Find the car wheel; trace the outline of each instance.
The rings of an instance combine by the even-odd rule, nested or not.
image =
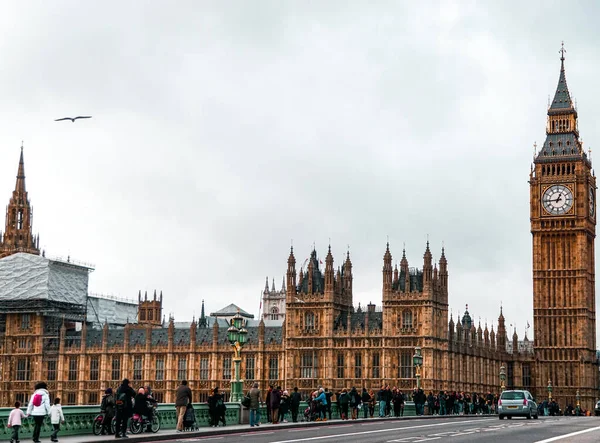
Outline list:
[[[512,419],[512,416],[508,415],[507,418],[507,419],[511,420],[509,419]]]
[[[526,417],[528,420],[531,420],[532,416],[531,412],[529,412]]]
[[[534,417],[534,419],[538,419],[539,417],[539,413],[536,413]]]
[[[499,420],[503,420],[504,418],[504,417],[501,413],[499,416]]]

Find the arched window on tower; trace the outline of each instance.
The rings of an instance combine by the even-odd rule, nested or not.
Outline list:
[[[279,312],[277,307],[272,307],[270,311],[271,315],[271,320],[278,320],[279,316],[278,315]]]
[[[307,312],[305,315],[305,328],[308,329],[314,329],[315,327],[315,316],[313,312]]]
[[[21,209],[19,209],[18,214],[18,229],[23,229],[23,210]]]
[[[402,326],[404,329],[413,327],[413,318],[412,311],[408,310],[404,310],[402,316]]]

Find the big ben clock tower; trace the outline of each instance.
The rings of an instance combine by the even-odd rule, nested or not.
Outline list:
[[[548,384],[553,386],[551,395],[563,409],[568,403],[575,406],[578,389],[581,399],[581,407],[589,410],[593,408],[598,386],[598,367],[596,363],[595,271],[594,245],[596,220],[596,181],[592,171],[591,159],[585,153],[579,137],[578,116],[567,87],[564,62],[565,49],[561,49],[561,67],[558,85],[553,100],[548,109],[546,140],[536,156],[530,177],[530,213],[533,253],[534,346],[536,359],[535,390],[539,401],[548,395]]]

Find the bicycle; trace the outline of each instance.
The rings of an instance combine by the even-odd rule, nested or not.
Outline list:
[[[105,415],[105,413],[99,413],[95,418],[93,422],[93,428],[92,426],[93,434],[96,435],[101,435],[102,431],[102,425]],[[115,435],[116,425],[116,417],[112,417],[110,431],[111,429],[111,434]]]
[[[155,412],[153,415],[152,421],[150,422],[147,417],[134,413],[131,419],[130,424],[130,430],[132,434],[138,434],[142,432],[149,424],[153,433],[157,433],[160,429],[160,420],[157,414]]]

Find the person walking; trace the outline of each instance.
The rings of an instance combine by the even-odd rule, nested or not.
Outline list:
[[[51,435],[51,442],[58,442],[57,435],[60,429],[60,424],[65,422],[65,420],[60,402],[60,398],[56,397],[54,403],[50,409],[50,415],[51,423],[53,427],[53,431]]]
[[[188,380],[182,380],[181,385],[177,388],[176,395],[176,402],[175,402],[177,417],[177,423],[176,428],[177,432],[183,432],[183,421],[184,417],[187,407],[187,405],[192,403],[192,393],[187,381]]]
[[[260,398],[261,394],[259,388],[259,383],[255,382],[249,392],[248,395],[250,399],[250,407],[249,405],[250,413],[250,426],[252,427],[260,425]]]
[[[356,420],[358,417],[358,411],[361,406],[361,396],[358,392],[356,388],[356,387],[353,386],[349,394],[349,405],[351,409],[351,414],[352,420]]]
[[[208,398],[209,409],[209,413],[211,418],[211,426],[218,427],[219,420],[222,422],[222,426],[226,425],[225,417],[225,413],[226,407],[224,401],[224,395],[219,393],[219,388],[215,387],[213,390],[213,395]]]
[[[116,406],[116,426],[115,438],[128,438],[126,434],[128,421],[132,415],[133,409],[133,399],[137,393],[130,387],[130,381],[125,377],[116,392],[116,398],[115,402]]]
[[[47,388],[47,384],[44,382],[40,382],[35,385],[35,390],[28,405],[27,412],[27,416],[32,416],[34,420],[34,426],[32,438],[34,443],[40,443],[39,439],[41,428],[45,418],[50,413],[50,405],[49,394]]]
[[[270,392],[270,407],[272,415],[272,424],[278,424],[278,414],[281,401],[281,396],[282,394],[280,385],[278,386]]]
[[[295,424],[297,421],[298,415],[301,398],[301,396],[299,392],[298,391],[298,387],[294,387],[293,391],[291,395],[290,406],[292,418],[292,420]]]
[[[267,422],[272,422],[271,403],[271,394],[274,388],[274,387],[271,383],[267,392],[265,401],[267,413]]]
[[[112,389],[110,387],[105,390],[105,394],[102,399],[101,404],[101,411],[104,415],[102,423],[101,435],[108,435],[112,434],[111,424],[113,418],[115,414],[115,402]]]
[[[7,426],[8,428],[12,428],[12,432],[11,436],[10,443],[20,443],[19,438],[19,430],[22,424],[22,419],[26,417],[25,413],[20,409],[21,405],[20,401],[16,401],[14,408],[9,415]]]

